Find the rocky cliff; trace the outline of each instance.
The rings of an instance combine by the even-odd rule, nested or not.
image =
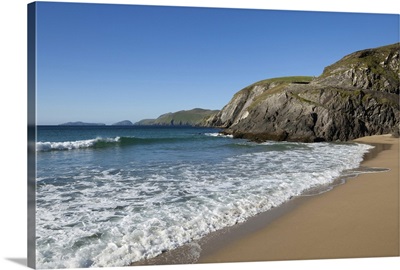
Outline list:
[[[325,68],[323,74],[317,78],[303,77],[289,77],[264,80],[249,86],[236,93],[232,99],[221,111],[207,119],[207,124],[211,126],[225,128],[225,132],[241,138],[246,138],[257,141],[272,140],[302,141],[306,142],[323,141],[345,141],[368,135],[391,133],[398,134],[399,124],[399,55],[400,43],[387,46],[356,52],[346,56],[332,65]]]

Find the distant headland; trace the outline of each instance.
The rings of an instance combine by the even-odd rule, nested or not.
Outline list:
[[[217,114],[220,110],[213,110],[196,108],[189,110],[183,110],[175,112],[172,112],[161,115],[156,119],[145,119],[135,123],[135,125],[146,125],[169,126],[205,126],[207,119],[213,115]]]

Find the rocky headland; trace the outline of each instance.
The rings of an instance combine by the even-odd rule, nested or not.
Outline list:
[[[237,138],[246,138],[254,141],[277,140],[309,142],[328,141],[346,141],[365,136],[391,133],[398,136],[399,132],[399,76],[399,57],[400,43],[387,46],[359,51],[346,56],[337,62],[325,68],[322,74],[318,77],[288,77],[268,79],[253,84],[237,92],[230,101],[223,109],[206,120],[205,125],[224,129],[224,133],[231,134]]]

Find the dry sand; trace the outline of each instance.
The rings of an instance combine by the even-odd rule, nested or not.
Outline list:
[[[199,263],[266,261],[275,260],[370,257],[393,256],[399,256],[399,139],[391,137],[391,135],[382,135],[362,138],[355,141],[377,145],[382,150],[374,156],[370,156],[361,165],[371,167],[389,168],[389,171],[376,173],[366,173],[348,180],[346,184],[340,185],[328,192],[306,198],[299,198],[294,206],[288,206],[286,210],[278,212],[274,218],[267,220],[258,228],[253,229],[231,240],[204,251],[200,256]],[[229,239],[229,233],[221,235]]]

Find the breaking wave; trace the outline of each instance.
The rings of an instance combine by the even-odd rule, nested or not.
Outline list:
[[[116,146],[125,146],[139,144],[167,143],[171,143],[184,140],[186,139],[172,138],[147,138],[125,137],[121,137],[117,137],[109,138],[99,138],[84,140],[69,141],[59,142],[36,142],[36,152],[57,151],[92,148],[96,149],[109,147]]]

